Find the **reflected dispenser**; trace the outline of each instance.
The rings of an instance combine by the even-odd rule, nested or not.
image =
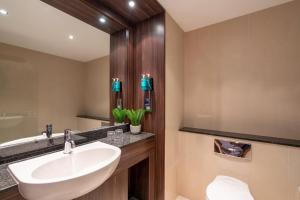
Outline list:
[[[149,75],[151,74],[142,74],[140,85],[141,88],[144,93],[144,109],[149,112],[153,111],[152,110],[152,101],[151,94],[153,90],[153,78]]]
[[[112,92],[116,93],[116,97],[117,101],[116,99],[117,104],[116,107],[120,109],[124,108],[123,107],[121,91],[122,93],[122,82],[118,79],[120,78],[113,78],[112,87]]]

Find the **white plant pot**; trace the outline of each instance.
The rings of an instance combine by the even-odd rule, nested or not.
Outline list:
[[[130,130],[132,134],[139,134],[141,131],[141,125],[136,126],[130,125]]]
[[[120,123],[114,122],[114,126],[118,126],[126,124],[123,122],[124,123]]]

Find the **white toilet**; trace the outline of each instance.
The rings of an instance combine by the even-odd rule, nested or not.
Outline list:
[[[206,190],[206,200],[254,200],[250,192],[248,185],[240,180],[231,177],[225,176],[217,176],[214,180],[214,181],[209,184]]]

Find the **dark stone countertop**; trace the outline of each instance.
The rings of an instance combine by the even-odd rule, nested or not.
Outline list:
[[[154,136],[154,134],[150,133],[142,133],[138,135],[134,135],[129,133],[130,132],[127,132],[123,134],[122,138],[116,139],[114,138],[116,137],[108,138],[104,138],[92,141],[89,142],[94,142],[98,141],[116,146],[120,148],[121,148],[134,143],[150,138]],[[17,185],[17,184],[14,180],[10,174],[7,169],[7,166],[11,163],[0,165],[0,192],[13,187]],[[53,151],[55,152],[50,152],[53,153],[58,151]],[[21,161],[17,161],[15,162],[19,162]],[[43,155],[38,155],[41,156]],[[29,159],[31,158],[26,158]]]

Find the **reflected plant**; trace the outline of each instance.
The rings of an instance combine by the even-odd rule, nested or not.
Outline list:
[[[126,115],[126,111],[127,110],[123,109],[116,108],[112,110],[112,112],[114,119],[116,123],[123,123],[125,121]]]

